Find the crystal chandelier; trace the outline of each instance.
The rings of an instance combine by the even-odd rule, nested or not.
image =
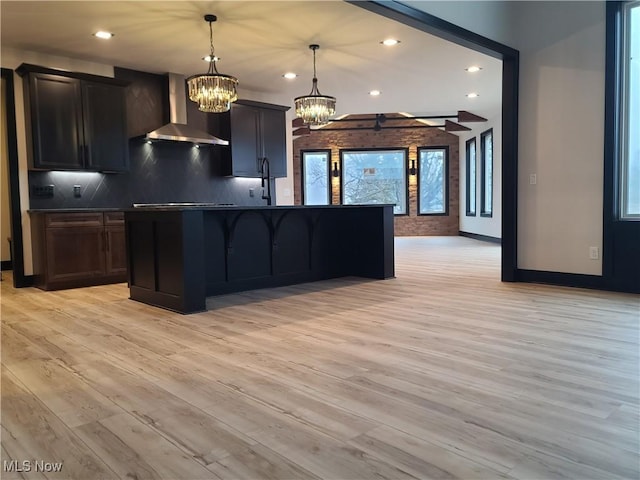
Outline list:
[[[328,123],[329,119],[335,112],[336,97],[322,95],[319,91],[317,86],[316,67],[316,50],[320,48],[316,43],[308,46],[313,52],[313,74],[312,89],[309,95],[294,98],[295,104],[296,117],[303,119],[304,123],[308,125],[318,126]]]
[[[212,23],[216,21],[217,17],[211,14],[204,15],[204,20],[209,23],[210,37],[210,46],[209,67],[207,73],[192,76],[187,79],[188,87],[189,99],[197,103],[200,111],[211,113],[220,113],[228,111],[231,103],[237,100],[237,90],[238,80],[232,76],[219,73],[216,66],[217,59],[214,53],[213,36]]]

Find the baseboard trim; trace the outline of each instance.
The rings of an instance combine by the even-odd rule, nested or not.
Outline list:
[[[12,261],[10,260],[6,260],[8,261],[1,261],[0,264],[0,269],[1,271],[5,271],[12,270],[13,268]]]
[[[34,284],[35,277],[32,275],[27,275],[23,276],[20,278],[15,277],[15,274],[13,280],[14,284],[14,288],[32,287]]]
[[[582,288],[604,290],[612,290],[606,286],[603,276],[580,274],[556,272],[519,269],[515,272],[517,281],[524,282],[548,284],[552,285]]]
[[[501,238],[500,238],[489,236],[473,233],[461,231],[459,231],[459,236],[470,238],[477,240],[484,241],[501,245],[503,243],[502,242]]]

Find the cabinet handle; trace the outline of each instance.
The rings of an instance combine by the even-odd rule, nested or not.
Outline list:
[[[109,251],[108,234],[106,230],[103,233],[104,251],[107,252]]]

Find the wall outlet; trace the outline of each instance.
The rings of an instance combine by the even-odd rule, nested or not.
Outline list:
[[[593,260],[598,260],[599,258],[599,247],[595,246],[591,246],[590,248],[589,246],[589,258]]]
[[[45,198],[52,198],[54,195],[54,185],[32,185],[32,193],[34,197]]]
[[[254,188],[250,188],[249,191],[249,195],[250,197],[254,197],[255,195],[255,190]]]
[[[81,185],[74,185],[73,187],[73,191],[74,197],[79,198],[81,197]]]
[[[529,181],[530,185],[536,185],[537,183],[537,175],[534,173],[529,175]]]

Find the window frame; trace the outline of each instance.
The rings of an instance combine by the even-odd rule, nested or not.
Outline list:
[[[332,183],[331,170],[332,160],[331,156],[332,152],[331,149],[304,149],[300,151],[300,156],[301,176],[300,180],[301,188],[301,204],[306,206],[305,191],[306,191],[305,184],[305,154],[326,154],[327,158],[327,204],[319,204],[307,205],[310,206],[332,205]]]
[[[426,146],[417,148],[417,167],[416,171],[417,181],[417,212],[418,216],[449,216],[449,185],[450,181],[449,176],[450,169],[449,164],[449,145],[442,145],[440,146]],[[444,172],[443,176],[444,212],[433,212],[425,213],[421,212],[421,206],[420,202],[421,196],[421,151],[444,151]]]
[[[628,198],[627,179],[629,167],[630,119],[629,109],[631,84],[630,79],[630,49],[631,37],[630,32],[631,16],[630,11],[635,8],[640,8],[640,0],[623,3],[621,7],[622,20],[621,25],[620,52],[620,76],[619,143],[619,164],[617,168],[618,172],[616,181],[618,197],[616,202],[619,206],[617,218],[622,221],[640,221],[640,213],[627,214]]]
[[[493,184],[494,178],[494,155],[493,128],[491,128],[481,133],[480,137],[481,157],[481,202],[480,215],[481,217],[490,218],[493,216],[493,204],[494,188]],[[487,211],[486,206],[487,194],[486,190],[487,160],[487,153],[485,145],[485,139],[490,136],[491,146],[491,187],[490,210]]]
[[[465,141],[465,197],[465,206],[466,216],[471,217],[477,217],[477,142],[475,136]],[[473,196],[471,194],[471,180],[470,168],[472,159],[470,153],[471,153],[470,146],[473,145],[473,165],[474,169],[473,182],[474,189]],[[471,200],[473,200],[473,204],[472,206]]]
[[[406,208],[404,213],[394,213],[394,217],[406,216],[410,216],[409,193],[409,175],[408,171],[409,159],[409,149],[406,147],[376,147],[374,148],[350,148],[340,149],[339,153],[340,159],[340,180],[339,184],[340,192],[340,201],[342,205],[360,205],[358,204],[346,204],[344,196],[344,181],[345,175],[344,158],[345,154],[352,152],[358,153],[369,152],[403,152],[404,158],[404,166],[402,170],[404,175],[404,186],[405,204]]]

